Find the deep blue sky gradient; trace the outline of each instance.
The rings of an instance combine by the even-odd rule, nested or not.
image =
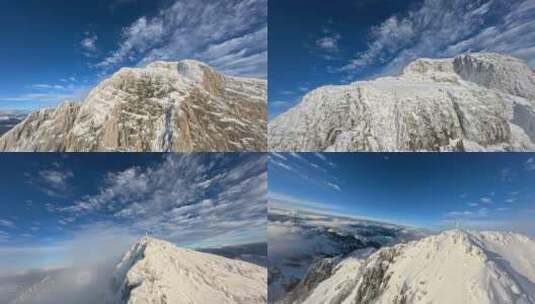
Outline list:
[[[403,1],[390,0],[372,1],[368,0],[354,1],[335,0],[326,2],[319,0],[308,1],[304,0],[287,1],[281,0],[273,0],[268,2],[269,10],[269,82],[270,117],[274,117],[288,107],[276,104],[277,100],[293,104],[305,93],[319,86],[346,82],[343,75],[335,72],[329,73],[326,68],[338,66],[358,52],[366,51],[370,28],[379,24],[390,16],[406,9],[416,1]],[[335,58],[327,60],[322,57],[323,53],[314,46],[314,42],[323,36],[324,28],[340,34],[339,50],[332,54]],[[376,67],[370,67],[361,73],[361,77],[366,77],[376,71]]]
[[[296,157],[289,154],[281,154],[286,160],[271,154],[269,169],[269,186],[270,196],[288,196],[294,199],[288,205],[301,201],[317,203],[317,211],[334,213],[381,220],[389,222],[431,229],[441,229],[450,227],[458,221],[467,227],[514,229],[535,232],[534,225],[528,224],[535,213],[535,171],[533,154],[513,153],[458,153],[444,154],[422,153],[394,154],[372,153],[326,153],[322,154],[326,161],[311,153],[301,153]],[[327,184],[331,183],[338,186],[339,190]],[[313,211],[315,205],[310,205]],[[471,213],[459,214],[466,211]]]
[[[43,101],[34,99],[9,101],[9,97],[16,97],[26,94],[51,93],[47,90],[32,88],[34,84],[47,84],[72,85],[72,89],[54,92],[59,95],[63,94],[81,93],[98,82],[97,70],[93,69],[88,65],[98,62],[97,56],[92,58],[84,56],[80,43],[86,37],[85,33],[97,34],[99,50],[97,55],[102,55],[116,47],[122,28],[144,14],[155,14],[162,1],[127,1],[123,4],[115,4],[110,0],[81,1],[53,0],[48,1],[26,0],[24,1],[1,1],[0,6],[0,36],[2,40],[0,47],[0,65],[2,69],[0,75],[0,109],[33,109],[57,104],[60,100]],[[59,79],[69,80],[64,82]]]

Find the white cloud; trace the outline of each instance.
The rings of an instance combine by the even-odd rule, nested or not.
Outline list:
[[[67,186],[67,180],[73,177],[73,173],[68,170],[63,171],[49,170],[43,170],[38,173],[42,181],[49,186],[55,189],[61,190],[65,190]]]
[[[270,155],[274,156],[283,160],[286,161],[288,160],[286,156],[285,157],[282,153],[272,152],[271,151]]]
[[[336,184],[329,182],[327,182],[327,185],[332,188],[338,191],[342,191],[341,190],[340,186],[339,186]]]
[[[0,227],[11,228],[15,228],[15,223],[12,221],[4,219],[0,219]]]
[[[459,211],[454,211],[448,212],[444,215],[448,218],[454,217],[457,218],[476,218],[487,217],[489,214],[490,210],[487,208],[480,208],[474,211],[469,210]]]
[[[510,1],[506,0],[485,0],[468,2],[464,0],[425,0],[421,6],[401,16],[392,16],[371,30],[371,39],[367,50],[357,55],[351,62],[344,66],[341,70],[352,72],[371,64],[385,66],[380,74],[389,74],[397,72],[410,61],[420,57],[450,57],[462,53],[480,51],[489,51],[507,53],[527,60],[531,67],[535,67],[535,33],[533,29],[535,25],[535,6],[531,0]]]
[[[535,158],[531,157],[525,162],[524,166],[525,170],[530,171],[531,171],[535,170]]]
[[[80,45],[82,49],[84,55],[88,57],[93,57],[98,50],[96,46],[96,43],[98,39],[98,36],[93,34],[94,35],[87,33],[87,35],[80,43]]]
[[[337,182],[337,177],[333,175],[325,168],[305,157],[301,153],[292,153],[283,154],[271,153],[269,159],[270,164],[276,168],[282,169],[310,184],[312,184],[337,191],[341,191],[341,187]],[[319,158],[326,165],[333,167],[336,166],[331,162],[329,162],[326,158]],[[321,157],[325,157],[324,156],[320,154]]]
[[[326,51],[330,52],[334,52],[338,51],[338,42],[341,37],[339,34],[335,33],[328,35],[320,38],[315,41],[315,46],[320,49]]]
[[[325,155],[321,153],[314,153],[315,156],[324,161],[327,161],[327,159]]]
[[[489,197],[481,197],[480,200],[480,202],[487,204],[492,204],[493,202],[493,200]]]
[[[143,16],[123,29],[121,40],[119,47],[96,65],[105,70],[111,70],[121,65],[128,64],[142,65],[157,60],[176,60],[190,58],[201,60],[228,74],[265,77],[267,72],[267,1],[259,0],[201,1],[187,0],[177,0],[168,8],[162,10],[155,17]]]
[[[66,88],[62,85],[54,84],[35,84],[31,86],[38,89],[53,89],[62,90]]]
[[[272,207],[284,209],[292,209],[328,214],[337,214],[342,211],[338,205],[332,204],[294,197],[294,196],[282,193],[270,191],[268,195],[269,207]]]
[[[58,102],[62,100],[68,99],[73,95],[67,94],[61,94],[52,92],[50,93],[31,93],[23,94],[15,96],[8,97],[8,96],[4,97],[0,97],[0,101],[24,101],[47,102]]]
[[[131,223],[130,227],[135,231],[142,232],[150,231],[155,235],[182,244],[193,244],[206,238],[242,230],[247,230],[265,226],[267,182],[266,157],[260,154],[240,154],[240,162],[231,164],[230,156],[205,154],[177,154],[166,156],[159,164],[149,167],[134,167],[108,175],[98,193],[86,196],[67,207],[52,207],[53,211],[59,213],[64,221],[71,222],[89,215],[94,215],[104,212],[111,214],[117,221]],[[236,240],[226,240],[231,243]]]
[[[0,96],[0,101],[28,103],[36,104],[34,107],[39,108],[51,106],[54,106],[58,103],[66,100],[73,101],[79,101],[85,98],[90,89],[90,87],[86,85],[76,83],[76,79],[71,76],[72,80],[66,79],[59,79],[64,84],[59,84],[39,83],[27,86],[32,89],[30,92],[26,92],[15,96]]]

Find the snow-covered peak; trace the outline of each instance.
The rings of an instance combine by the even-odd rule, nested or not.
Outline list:
[[[266,112],[266,81],[227,76],[216,71],[204,63],[193,60],[183,60],[178,62],[153,62],[145,67],[123,68],[95,87],[82,102],[72,108],[63,106],[33,114],[24,122],[17,125],[0,138],[0,151],[146,151],[154,152],[169,151],[182,152],[203,151],[266,151]]]
[[[457,56],[453,61],[454,68],[456,73],[465,80],[470,81],[487,88],[501,91],[505,93],[530,99],[532,103],[535,102],[535,74],[527,64],[523,61],[514,57],[502,54],[494,53],[473,53]]]
[[[535,149],[535,73],[522,61],[506,55],[488,53],[460,55],[454,58],[438,59],[418,59],[406,66],[400,76],[379,78],[368,81],[359,81],[348,85],[326,86],[318,88],[304,96],[300,103],[269,122],[269,151],[336,151],[341,152],[364,151],[530,151]]]
[[[455,74],[453,63],[451,59],[437,59],[421,58],[423,59],[418,59],[412,62],[405,67],[402,72],[401,77],[408,78],[413,78],[421,80],[433,81],[442,82],[458,82],[459,76]]]
[[[145,237],[133,245],[117,266],[114,280],[117,291],[117,303],[152,303],[156,304],[173,303],[179,304],[202,303],[266,303],[267,299],[266,285],[267,281],[267,272],[265,268],[245,262],[226,258],[219,256],[176,247],[174,244],[149,237]]]
[[[186,78],[196,83],[201,83],[205,76],[205,71],[216,73],[210,66],[202,62],[196,60],[190,59],[187,59],[176,62],[157,61],[149,64],[146,68],[153,69],[164,69],[168,70],[172,72],[177,72],[181,76]]]
[[[535,241],[520,234],[505,232],[478,232],[458,230],[450,230],[420,240],[381,249],[365,259],[357,260],[352,256],[342,261],[334,268],[334,272],[312,291],[300,296],[305,300],[285,303],[330,303],[334,304],[363,303],[393,304],[410,303],[420,304],[427,303],[443,304],[450,303],[535,303]]]

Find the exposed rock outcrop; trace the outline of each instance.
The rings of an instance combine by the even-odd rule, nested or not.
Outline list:
[[[191,60],[177,62],[155,62],[144,68],[123,68],[93,89],[83,103],[64,103],[54,109],[46,109],[33,113],[26,119],[0,138],[0,151],[136,151],[174,151],[181,152],[204,151],[265,151],[267,145],[266,96],[266,80],[241,78],[222,75],[203,63]]]

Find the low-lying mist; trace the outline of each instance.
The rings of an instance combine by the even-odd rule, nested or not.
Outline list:
[[[0,273],[0,303],[17,304],[48,304],[67,303],[88,304],[101,303],[106,304],[119,302],[115,295],[114,278],[115,267],[129,247],[138,237],[125,230],[102,225],[90,228],[76,234],[69,240],[56,245],[62,249],[53,251],[54,256],[46,256],[45,250],[38,250],[34,247],[27,247],[27,251],[34,250],[35,254],[30,259],[51,260],[61,259],[60,266],[50,266],[45,265],[41,268],[29,270],[22,269],[16,273]]]

